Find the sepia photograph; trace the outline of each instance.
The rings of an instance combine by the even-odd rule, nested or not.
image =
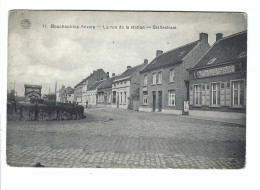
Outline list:
[[[241,169],[246,167],[246,123],[247,101],[247,14],[240,12],[183,12],[137,11],[76,11],[10,10],[8,21],[8,42],[6,126],[6,163],[11,167],[82,168],[197,169]]]

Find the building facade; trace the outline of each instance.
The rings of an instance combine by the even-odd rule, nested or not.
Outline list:
[[[25,89],[25,97],[26,101],[30,101],[31,98],[38,99],[40,99],[42,94],[41,93],[42,86],[40,85],[30,85],[26,84],[24,85]]]
[[[193,68],[189,69],[190,75],[190,88],[189,93],[190,115],[200,115],[221,117],[236,118],[245,118],[246,108],[246,84],[247,76],[246,78],[247,64],[247,30],[233,35],[225,37],[220,33],[216,34],[216,41],[210,49],[198,62]]]
[[[189,77],[189,73],[186,69],[193,67],[197,62],[210,47],[208,43],[208,35],[204,33],[200,33],[199,40],[193,42],[180,47],[174,49],[164,53],[160,50],[156,50],[156,56],[141,72],[140,105],[139,111],[141,111],[170,113],[175,114],[183,114],[183,110],[184,102],[188,100],[188,95],[187,95],[189,86],[188,81]]]
[[[107,75],[107,73],[105,73],[103,69],[99,69],[95,71],[86,78],[84,79],[79,83],[75,86],[74,91],[74,101],[81,105],[85,105],[83,104],[87,103],[83,101],[83,93],[86,93],[89,88],[91,87],[98,81],[106,79]]]
[[[138,65],[132,68],[130,67],[132,66],[127,66],[127,70],[113,81],[112,88],[112,107],[128,109],[133,109],[138,110],[139,106],[139,100],[140,82],[140,70],[141,70],[148,64],[148,60],[146,59],[145,59],[143,64]]]
[[[115,73],[113,73],[111,78],[107,79],[105,82],[100,85],[97,91],[98,93],[98,105],[105,106],[111,106],[112,104],[112,85],[114,81],[116,78]]]

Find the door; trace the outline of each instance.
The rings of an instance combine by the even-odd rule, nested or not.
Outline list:
[[[158,99],[159,97],[158,101],[159,99],[158,104],[158,111],[161,112],[162,108],[162,91],[158,91],[159,96]]]
[[[156,93],[157,92],[153,91],[153,111],[155,111],[156,105]]]
[[[117,108],[119,108],[119,93],[117,93]]]

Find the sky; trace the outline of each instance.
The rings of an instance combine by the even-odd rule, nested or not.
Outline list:
[[[239,13],[207,13],[185,12],[119,12],[79,11],[10,11],[9,16],[8,43],[8,90],[15,89],[19,96],[24,96],[24,84],[31,84],[42,85],[42,94],[48,93],[49,91],[54,92],[56,80],[58,84],[58,89],[61,85],[74,87],[78,82],[85,78],[95,70],[102,68],[105,72],[114,73],[117,75],[125,71],[127,66],[134,66],[143,63],[144,59],[148,59],[149,62],[155,58],[156,50],[161,50],[165,52],[199,39],[199,33],[203,32],[209,34],[209,44],[211,45],[216,41],[215,33],[223,33],[224,37],[247,29],[247,18],[245,14]],[[25,19],[30,19],[31,25],[29,29],[22,29],[21,22]],[[52,24],[56,26],[64,25],[79,26],[80,28],[51,28]],[[153,28],[141,29],[126,29],[126,26],[150,26]],[[154,25],[159,27],[162,26],[170,26],[174,29],[153,29]],[[124,26],[124,29],[105,29],[111,26]],[[90,26],[95,26],[95,29],[86,28]],[[81,28],[81,25],[86,27]]]

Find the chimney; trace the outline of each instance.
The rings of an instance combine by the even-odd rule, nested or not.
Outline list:
[[[221,33],[217,33],[216,36],[216,41],[219,41],[223,36],[223,34]]]
[[[200,39],[199,39],[201,42],[208,43],[208,34],[206,33],[200,33]]]
[[[162,50],[161,50],[157,50],[156,53],[156,57],[164,53],[163,52]]]
[[[116,76],[115,75],[115,73],[112,73],[112,77]]]
[[[107,79],[109,79],[109,72],[107,72]]]
[[[148,63],[148,59],[144,59],[144,65],[147,65]]]
[[[131,66],[127,66],[127,70],[132,68],[131,67]]]

